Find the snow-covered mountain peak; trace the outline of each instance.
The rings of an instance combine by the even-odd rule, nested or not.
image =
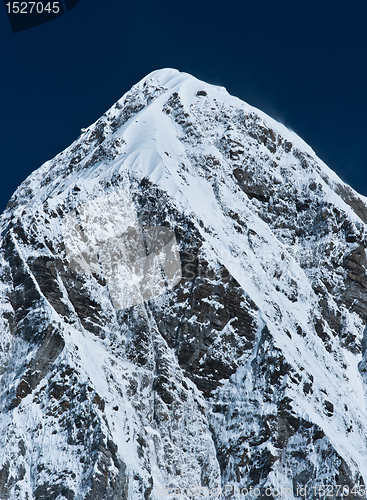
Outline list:
[[[171,68],[151,73],[128,92],[68,148],[34,172],[16,191],[1,219],[2,237],[2,336],[1,340],[2,412],[0,427],[2,443],[0,497],[27,499],[137,499],[180,498],[181,488],[258,488],[267,499],[266,488],[287,487],[287,498],[297,498],[300,486],[309,489],[306,498],[314,500],[318,488],[332,480],[360,493],[367,478],[364,327],[367,320],[366,234],[367,210],[366,201],[336,176],[298,136],[262,112],[229,95],[224,88],[213,86]]]

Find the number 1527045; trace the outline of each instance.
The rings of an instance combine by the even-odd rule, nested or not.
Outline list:
[[[41,13],[58,14],[60,11],[60,1],[48,2],[45,6],[43,2],[35,2],[31,1],[27,2],[21,2],[15,1],[13,2],[8,2],[6,5],[8,14],[30,14],[34,13],[43,14]]]

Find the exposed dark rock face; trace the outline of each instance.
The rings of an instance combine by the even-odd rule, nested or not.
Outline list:
[[[144,79],[80,137],[73,145],[34,173],[17,190],[1,219],[1,335],[0,350],[1,406],[0,498],[30,500],[131,500],[168,498],[199,497],[213,490],[213,497],[231,498],[237,490],[258,491],[257,498],[319,498],[325,487],[329,498],[367,498],[363,485],[367,477],[366,404],[367,364],[365,324],[367,320],[366,234],[367,206],[364,200],[335,176],[298,137],[268,117],[214,87],[174,71],[165,69]],[[119,233],[130,230],[136,220],[149,256],[148,227],[170,228],[175,237],[182,278],[171,286],[162,266],[163,293],[117,310],[104,251]],[[85,270],[72,267],[68,253],[73,243],[87,263],[93,253],[96,265]],[[71,219],[74,241],[68,240],[64,225]],[[107,203],[114,193],[121,193],[119,205]],[[120,277],[117,265],[113,278]]]

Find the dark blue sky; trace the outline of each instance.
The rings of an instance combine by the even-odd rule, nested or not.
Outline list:
[[[208,82],[225,86],[230,93],[263,110],[299,134],[332,169],[362,194],[367,195],[367,157],[366,153],[367,117],[367,0],[269,1],[167,1],[81,0],[74,9],[56,20],[28,30],[13,34],[4,7],[0,9],[1,73],[1,159],[0,212],[4,209],[16,187],[35,169],[69,145],[79,134],[81,128],[89,125],[101,115],[135,83],[155,69],[171,67],[187,72]]]

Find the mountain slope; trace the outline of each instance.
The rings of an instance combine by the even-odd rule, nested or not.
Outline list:
[[[341,498],[344,485],[344,498],[366,498],[363,486],[367,479],[365,380],[366,367],[364,329],[367,318],[366,235],[367,201],[342,182],[300,138],[269,117],[218,88],[175,70],[161,70],[146,76],[66,150],[32,174],[16,191],[1,219],[2,241],[1,430],[0,497],[14,499],[135,499],[182,498],[183,491],[194,499],[223,487],[223,498],[233,496],[237,489],[259,488],[257,498],[276,498],[281,487],[284,498],[318,498],[321,485],[331,485],[329,498]],[[150,261],[144,290],[128,272],[140,247],[155,258],[147,243],[154,228],[166,228],[175,238],[165,258],[166,274],[156,277],[162,263]],[[168,261],[173,270],[175,254],[181,267],[169,282]]]

